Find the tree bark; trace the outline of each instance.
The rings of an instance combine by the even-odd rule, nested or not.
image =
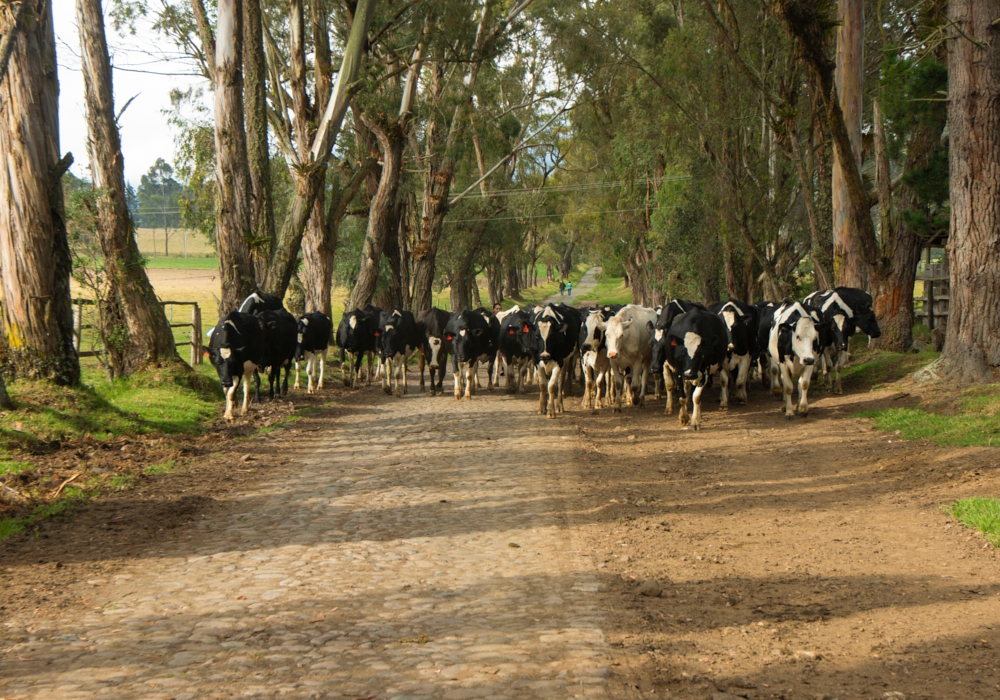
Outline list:
[[[251,250],[255,279],[258,284],[263,284],[274,245],[275,227],[270,159],[268,139],[266,92],[266,70],[260,0],[243,0],[243,51],[246,105],[245,119],[248,161],[252,196],[251,221],[254,241]]]
[[[838,17],[835,83],[851,147],[851,155],[857,168],[861,168],[861,143],[865,24],[863,0],[838,0]],[[851,203],[847,180],[841,166],[840,157],[834,160],[832,188],[833,201],[834,269],[837,286],[867,288],[864,261],[855,244],[858,233],[851,211]]]
[[[0,78],[0,150],[7,166],[0,169],[0,280],[3,290],[4,373],[16,376],[51,380],[61,384],[77,384],[80,375],[79,360],[73,344],[73,321],[70,288],[71,258],[66,231],[61,180],[73,157],[60,158],[57,66],[51,2],[36,0],[30,3],[35,16],[12,37],[13,43],[6,75]]]
[[[401,173],[404,138],[400,125],[394,122],[387,125],[368,124],[369,129],[374,133],[381,147],[383,166],[378,188],[371,202],[366,233],[361,256],[361,263],[357,279],[349,299],[348,309],[362,308],[371,301],[375,291],[382,255],[388,236],[396,234],[396,200]]]
[[[253,292],[256,282],[247,238],[251,230],[252,199],[244,118],[242,58],[242,0],[219,0],[218,7],[215,65],[215,120],[217,207],[216,236],[222,284],[222,295],[219,312],[221,316],[235,309],[246,296]]]
[[[948,44],[948,125],[949,137],[951,222],[948,247],[950,262],[950,304],[946,339],[942,360],[949,375],[958,381],[972,383],[996,381],[1000,360],[1000,240],[1000,115],[1000,30],[995,21],[1000,15],[1000,0],[950,0],[948,19],[956,29]]]
[[[106,41],[103,12],[101,0],[77,0],[77,7],[81,49],[81,65],[84,76],[93,187],[97,190],[97,233],[103,257],[106,282],[103,301],[116,310],[111,318],[120,317],[125,327],[124,338],[117,328],[104,328],[102,334],[108,357],[118,360],[109,364],[112,376],[128,376],[150,363],[180,360],[175,347],[172,330],[145,272],[134,234],[134,227],[126,202],[120,137],[115,117],[111,68]]]

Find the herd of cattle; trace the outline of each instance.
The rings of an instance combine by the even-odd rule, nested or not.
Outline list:
[[[880,334],[870,295],[859,289],[840,287],[810,295],[802,301],[765,302],[753,305],[733,300],[708,306],[678,299],[656,309],[633,305],[578,309],[560,303],[514,308],[495,314],[483,308],[452,313],[435,308],[416,314],[400,309],[383,310],[371,305],[345,313],[336,332],[344,383],[356,387],[362,376],[363,359],[367,358],[366,383],[379,376],[385,391],[402,397],[407,391],[406,364],[415,355],[419,356],[420,388],[424,392],[424,367],[429,368],[431,393],[443,392],[444,369],[451,357],[455,399],[471,398],[479,383],[479,364],[488,364],[487,386],[492,391],[503,374],[508,394],[522,391],[533,381],[539,388],[539,413],[553,417],[564,410],[564,399],[579,363],[584,381],[583,407],[643,405],[649,379],[658,400],[662,383],[667,393],[666,414],[679,399],[681,424],[701,428],[701,396],[716,376],[721,390],[720,407],[726,410],[731,392],[740,403],[746,403],[749,378],[755,367],[772,394],[782,393],[786,418],[796,415],[791,396],[798,386],[798,412],[808,413],[808,391],[815,369],[832,376],[833,392],[841,393],[841,371],[847,359],[849,340],[857,329],[876,339]],[[313,312],[296,319],[277,298],[257,291],[210,331],[209,353],[226,395],[226,419],[233,420],[234,394],[242,378],[244,390],[242,412],[248,411],[251,374],[260,400],[260,369],[268,375],[270,396],[287,393],[289,375],[294,367],[296,389],[299,385],[299,362],[306,362],[307,390],[321,388],[333,323],[325,314]]]

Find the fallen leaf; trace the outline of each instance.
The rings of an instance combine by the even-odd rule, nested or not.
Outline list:
[[[510,548],[520,548],[520,545],[516,543],[512,542],[509,542],[507,546]]]
[[[246,595],[241,595],[237,597],[236,600],[244,600],[246,599]]]

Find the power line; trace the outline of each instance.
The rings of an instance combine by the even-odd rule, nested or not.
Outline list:
[[[615,213],[631,213],[641,211],[656,211],[657,207],[646,208],[642,207],[631,209],[618,209],[597,211],[560,213],[502,217],[487,217],[455,220],[445,219],[444,223],[449,224],[497,221],[538,219],[561,217],[572,215],[579,216],[585,216]]]

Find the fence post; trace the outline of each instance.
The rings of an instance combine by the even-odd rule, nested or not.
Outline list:
[[[196,364],[203,364],[202,334],[201,313],[199,304],[195,303],[192,310],[192,328],[191,337],[192,367]]]
[[[933,291],[934,283],[933,278],[925,282],[926,286],[925,295],[925,305],[927,313],[928,330],[934,330],[934,295]]]
[[[73,333],[76,351],[80,353],[82,330],[82,309],[83,305],[79,303],[75,303],[73,306]]]

